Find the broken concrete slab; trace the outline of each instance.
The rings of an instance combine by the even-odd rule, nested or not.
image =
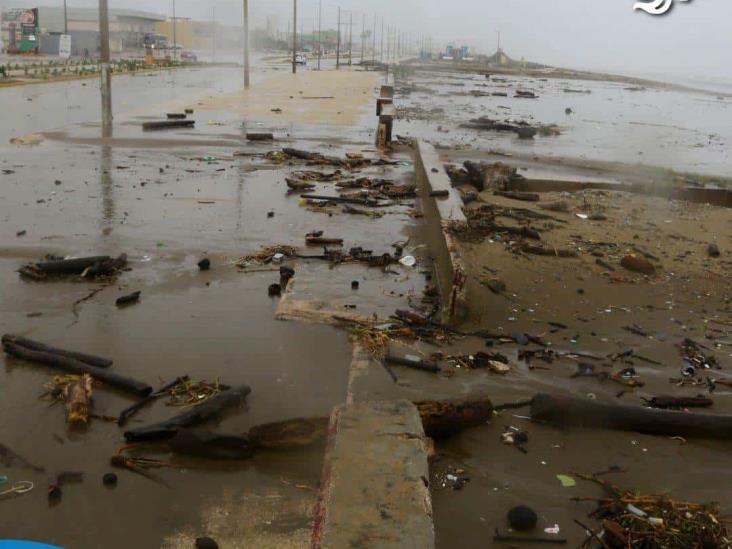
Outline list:
[[[365,402],[340,406],[333,412],[329,429],[329,439],[320,497],[315,518],[312,547],[319,549],[350,547],[431,549],[435,547],[431,499],[427,483],[429,477],[425,437],[420,417],[416,407],[405,399],[391,402]]]

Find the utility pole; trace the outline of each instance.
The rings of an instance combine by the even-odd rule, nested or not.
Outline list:
[[[349,58],[348,65],[351,66],[352,64],[352,48],[353,44],[352,40],[353,20],[353,14],[352,10],[350,14],[349,35]]]
[[[362,23],[361,44],[361,65],[363,65],[364,59],[364,53],[365,31],[366,18],[365,14],[362,17]]]
[[[107,137],[111,135],[113,115],[112,117],[111,92],[111,73],[110,60],[109,37],[108,0],[99,0],[100,53],[100,78],[102,117],[102,124],[103,136]]]
[[[318,70],[321,71],[322,47],[322,0],[319,0],[318,19]]]
[[[216,10],[215,5],[212,9],[212,22],[211,26],[212,48],[212,59],[215,63],[216,53]]]
[[[177,20],[176,15],[176,0],[173,0],[173,51],[174,49],[173,56],[174,60],[177,60],[177,45],[176,24]]]
[[[337,48],[336,69],[339,70],[340,66],[340,55],[341,33],[341,9],[339,6],[338,10],[337,29]]]
[[[297,0],[293,0],[293,46],[292,69],[292,73],[296,75],[297,69]]]
[[[375,65],[376,47],[376,40],[377,24],[377,20],[375,14],[374,16],[374,24],[372,40],[372,66]]]
[[[67,4],[67,0],[64,0],[63,6],[64,8],[64,34],[68,36],[68,25]]]
[[[250,66],[249,37],[249,17],[248,0],[243,0],[243,55],[244,77],[244,88],[248,89],[250,85]]]
[[[380,52],[379,57],[381,62],[385,61],[384,60],[383,56],[384,50],[384,21],[382,17],[381,24],[381,33],[380,48]]]

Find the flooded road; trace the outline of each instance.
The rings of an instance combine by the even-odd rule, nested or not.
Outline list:
[[[142,70],[137,73],[113,76],[112,98],[115,119],[120,122],[139,114],[157,113],[179,102],[195,105],[197,101],[240,90],[243,85],[243,68],[232,64],[225,66],[204,66],[181,69]],[[0,148],[13,138],[61,128],[82,123],[98,123],[101,118],[101,107],[98,77],[74,81],[52,82],[14,86],[0,89],[0,105],[12,105],[13,109],[5,109],[0,127]],[[289,70],[288,64],[266,62],[263,55],[254,55],[252,59],[251,84],[256,84],[275,74]],[[301,67],[301,71],[315,70],[312,63],[307,67]],[[323,69],[329,68],[330,62],[324,62]]]
[[[343,101],[362,122],[353,126],[290,121],[275,144],[246,144],[239,119],[211,106],[196,129],[142,135],[141,122],[179,102],[203,102],[240,86],[238,69],[215,68],[118,78],[115,137],[98,145],[98,127],[93,123],[98,91],[90,83],[36,86],[3,90],[3,98],[29,96],[44,112],[16,118],[4,136],[55,129],[36,147],[4,145],[0,150],[0,260],[0,331],[114,358],[114,371],[158,386],[178,376],[252,387],[245,407],[233,410],[209,427],[221,433],[243,434],[252,426],[297,417],[324,417],[345,398],[352,351],[347,332],[326,326],[274,320],[279,300],[268,296],[268,286],[280,278],[275,266],[244,272],[233,263],[265,246],[287,244],[316,255],[319,249],[304,247],[304,234],[317,229],[378,253],[391,253],[393,243],[407,241],[413,200],[388,207],[380,219],[308,210],[297,193],[288,195],[284,178],[305,164],[273,163],[263,158],[265,152],[287,145],[343,156],[347,151],[374,157],[372,104],[379,76],[365,75],[357,103]],[[63,407],[38,398],[53,371],[3,356],[1,362],[0,442],[46,470],[42,473],[11,466],[1,471],[13,480],[32,480],[36,488],[27,495],[2,502],[1,537],[34,539],[73,548],[191,547],[196,536],[209,535],[227,547],[304,547],[309,545],[312,516],[323,458],[322,448],[286,453],[260,452],[252,460],[231,464],[175,457],[163,447],[141,447],[135,453],[172,461],[172,466],[152,471],[166,486],[130,472],[118,471],[119,485],[111,490],[102,485],[102,475],[112,470],[108,460],[124,445],[120,427],[97,420],[80,432],[66,429]],[[333,310],[386,316],[422,290],[424,280],[399,264],[390,271],[359,265],[331,266],[325,261],[292,261],[299,299],[317,300]],[[75,256],[128,253],[130,269],[111,284],[68,281],[35,283],[19,278],[17,268],[48,254]],[[94,390],[94,411],[112,417],[133,401],[121,393],[98,387]],[[45,489],[51,478],[64,471],[83,471],[83,483],[64,486],[61,503],[49,504]],[[399,165],[366,167],[360,175],[407,180],[412,169],[408,156],[394,156]],[[166,418],[179,410],[158,402],[131,419],[128,429]],[[141,303],[121,310],[114,305],[117,296],[141,290]],[[47,115],[66,102],[89,106]],[[195,264],[203,257],[211,258],[212,270],[202,273]],[[317,192],[333,193],[333,183],[317,185]],[[361,282],[358,293],[351,289],[353,279]]]

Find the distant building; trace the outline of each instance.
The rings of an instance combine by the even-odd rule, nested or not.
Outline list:
[[[153,13],[135,10],[111,9],[109,13],[110,37],[110,49],[114,52],[141,48],[145,34],[154,32],[156,22],[165,21],[165,16]],[[76,56],[96,57],[99,53],[99,21],[98,10],[94,8],[75,8],[69,7],[67,11],[68,32],[71,36],[71,55]],[[59,36],[65,32],[64,7],[37,7],[40,44],[40,53],[57,54]]]
[[[177,19],[174,31],[172,19],[155,23],[155,32],[166,37],[171,44],[175,41],[186,50],[209,51],[215,47],[221,49],[229,49],[242,48],[242,26],[229,26],[209,21],[195,21],[187,19]]]

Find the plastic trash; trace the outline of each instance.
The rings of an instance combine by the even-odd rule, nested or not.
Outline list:
[[[284,254],[280,253],[275,253],[272,258],[272,262],[275,264],[281,264],[285,258]]]
[[[561,483],[563,487],[567,488],[576,486],[576,480],[568,475],[559,474],[555,476]]]
[[[647,513],[632,504],[629,504],[626,506],[626,510],[631,513],[639,517],[643,518],[647,517]]]
[[[413,267],[415,266],[417,262],[415,257],[411,256],[407,255],[409,256],[405,256],[399,260],[399,263],[405,266],[409,267]]]

